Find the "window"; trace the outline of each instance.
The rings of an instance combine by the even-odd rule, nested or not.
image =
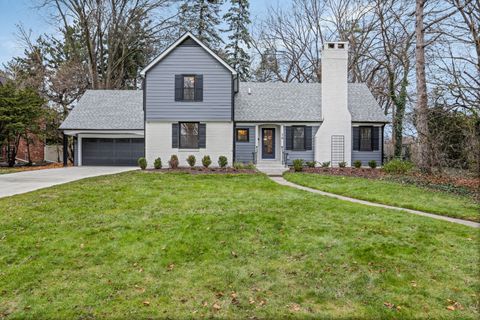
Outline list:
[[[372,127],[360,127],[359,136],[360,134],[360,151],[371,151],[373,150],[372,145]]]
[[[249,142],[249,129],[242,129],[238,128],[240,129],[236,129],[236,141],[239,142]]]
[[[179,147],[182,148],[187,148],[195,149],[199,148],[199,123],[189,123],[183,122],[185,123],[180,123],[180,136],[179,143],[180,141]]]
[[[186,101],[193,101],[195,98],[195,76],[183,76],[183,100]]]
[[[303,126],[296,126],[292,127],[292,131],[293,139],[292,137],[293,146],[293,150],[305,150],[305,127]]]

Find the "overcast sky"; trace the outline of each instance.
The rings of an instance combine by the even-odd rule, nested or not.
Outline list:
[[[49,19],[48,11],[35,8],[35,5],[39,3],[39,0],[0,0],[0,66],[15,56],[21,55],[23,50],[17,42],[16,33],[18,24],[24,25],[27,30],[31,30],[34,37],[35,38],[44,33],[51,33],[55,31],[55,27]],[[252,18],[264,15],[267,10],[270,6],[286,6],[291,0],[250,0]]]

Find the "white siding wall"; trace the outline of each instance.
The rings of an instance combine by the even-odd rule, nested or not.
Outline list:
[[[162,165],[168,168],[168,161],[173,154],[177,154],[181,166],[188,166],[186,159],[189,155],[194,155],[197,161],[196,165],[201,166],[201,160],[204,155],[210,155],[212,162],[212,166],[218,166],[218,156],[226,156],[230,165],[232,164],[233,152],[233,122],[206,122],[206,149],[186,149],[172,148],[172,124],[177,122],[151,122],[147,121],[145,125],[146,151],[146,156],[149,168],[153,167],[154,160],[159,157],[162,159]]]

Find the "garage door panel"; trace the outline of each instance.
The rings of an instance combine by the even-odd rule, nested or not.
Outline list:
[[[144,139],[136,138],[84,138],[82,141],[82,165],[99,165],[128,166],[135,166],[139,157],[143,157],[144,153]]]

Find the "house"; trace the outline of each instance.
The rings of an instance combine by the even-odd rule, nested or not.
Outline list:
[[[300,158],[306,161],[329,162],[336,167],[340,161],[349,164],[360,159],[365,166],[370,159],[382,163],[383,129],[387,120],[365,83],[347,83],[348,44],[344,42],[330,42],[325,45],[322,56],[322,83],[265,83],[239,82],[237,72],[195,37],[187,32],[142,70],[143,90],[107,90],[87,91],[60,127],[66,135],[75,137],[75,165],[135,165],[139,157],[145,156],[150,167],[158,156],[166,163],[172,154],[178,155],[181,165],[186,165],[186,158],[192,154],[198,159],[208,154],[215,164],[219,156],[224,155],[231,162],[252,162],[262,165],[291,165],[293,160]]]

